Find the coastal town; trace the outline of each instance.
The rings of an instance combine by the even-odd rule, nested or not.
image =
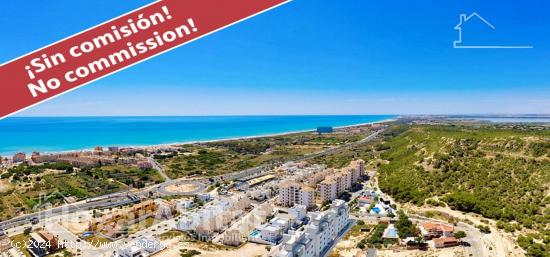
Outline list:
[[[550,32],[550,1],[498,1],[494,0],[418,1],[186,0],[54,0],[2,1],[2,30],[0,83],[0,257],[550,257]]]
[[[31,188],[39,181],[40,175],[32,171],[33,167],[47,167],[45,173],[65,173],[92,172],[99,167],[128,167],[143,172],[139,181],[128,181],[129,188],[86,198],[75,195],[65,195],[68,191],[55,192],[60,201],[39,203],[30,212],[20,207],[16,216],[0,221],[0,254],[7,257],[82,256],[128,257],[147,256],[207,256],[344,257],[403,256],[515,256],[521,251],[514,248],[509,238],[498,232],[480,217],[446,212],[427,211],[397,202],[388,194],[380,190],[377,172],[382,160],[374,159],[366,161],[354,154],[339,168],[327,166],[325,158],[355,149],[379,140],[388,128],[388,123],[348,128],[340,131],[325,127],[310,133],[315,137],[340,133],[358,133],[363,137],[358,140],[324,148],[320,151],[305,154],[291,160],[276,162],[231,173],[212,176],[194,175],[177,178],[167,175],[170,168],[165,159],[194,154],[180,151],[180,146],[170,145],[138,148],[109,146],[86,151],[46,154],[35,152],[29,156],[22,152],[3,158],[1,164],[3,181],[20,181],[21,187]],[[24,167],[30,174],[17,174],[17,167]],[[45,195],[37,199],[46,200],[54,196]],[[269,148],[261,154],[271,154]],[[147,177],[153,171],[155,179]]]

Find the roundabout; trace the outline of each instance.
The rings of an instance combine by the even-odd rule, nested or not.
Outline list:
[[[207,186],[199,181],[195,180],[175,180],[166,182],[157,189],[160,194],[173,196],[177,195],[184,196],[188,196],[195,195],[201,193],[205,190]]]

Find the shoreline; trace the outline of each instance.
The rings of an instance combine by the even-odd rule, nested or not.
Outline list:
[[[166,147],[173,147],[179,145],[189,144],[206,143],[229,141],[234,141],[238,140],[259,138],[281,136],[315,131],[315,129],[309,129],[307,130],[289,131],[277,133],[266,134],[250,136],[245,136],[225,138],[217,139],[201,140],[167,143],[147,145],[139,145],[117,146],[120,148],[127,148],[146,149]],[[335,129],[340,129],[353,127],[357,127],[376,124],[396,121],[397,117],[378,121],[333,127]],[[42,156],[42,154],[60,154],[67,153],[82,152],[93,151],[93,148],[84,148],[82,149],[65,150],[57,151],[50,151],[40,152]],[[10,158],[10,155],[1,155],[0,153],[0,158]],[[26,152],[20,151],[30,156],[33,152]],[[18,153],[20,152],[16,152],[11,155]],[[107,146],[101,146],[104,147],[109,147]]]

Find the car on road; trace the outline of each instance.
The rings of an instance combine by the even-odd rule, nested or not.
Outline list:
[[[39,218],[37,217],[34,217],[30,218],[31,225],[32,223],[34,225],[39,223]]]

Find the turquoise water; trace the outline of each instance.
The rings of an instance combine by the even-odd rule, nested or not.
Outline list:
[[[257,230],[253,230],[250,234],[250,236],[255,237],[259,235],[260,233],[261,232]]]
[[[396,238],[398,235],[398,233],[396,229],[395,228],[391,228],[389,229],[388,230],[388,236],[392,238]]]
[[[33,151],[48,152],[88,149],[98,146],[137,146],[233,138],[237,137],[254,136],[314,129],[319,126],[343,126],[380,121],[396,117],[392,115],[356,115],[351,116],[220,116],[142,117],[17,117],[0,120],[0,155],[9,155],[19,151],[29,153]]]
[[[478,116],[472,115],[470,116],[466,115],[464,116],[454,115],[449,118],[456,120],[473,120],[486,121],[496,123],[550,123],[550,117],[547,115],[535,115],[531,116],[527,115],[521,116],[508,116],[510,117],[502,116]]]

